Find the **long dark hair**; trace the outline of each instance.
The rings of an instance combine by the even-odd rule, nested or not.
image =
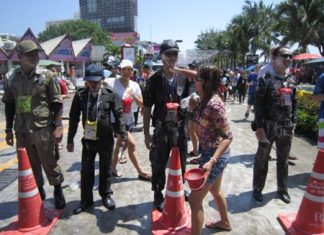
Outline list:
[[[219,94],[219,87],[221,82],[221,78],[222,70],[217,67],[218,66],[205,64],[199,67],[198,72],[198,78],[196,79],[202,80],[203,97],[200,106],[200,110],[202,110],[206,105],[213,95],[218,94]]]

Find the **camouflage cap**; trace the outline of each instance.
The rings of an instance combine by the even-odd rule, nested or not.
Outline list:
[[[20,54],[22,54],[36,50],[40,50],[39,49],[35,42],[31,40],[24,40],[22,41],[21,41],[18,45],[17,49]]]

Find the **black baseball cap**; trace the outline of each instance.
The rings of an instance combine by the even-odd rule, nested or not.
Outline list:
[[[99,66],[95,64],[90,64],[85,70],[85,76],[83,80],[86,81],[93,81],[98,82],[103,79],[103,69]]]
[[[160,48],[160,54],[164,53],[175,52],[179,52],[179,48],[177,43],[174,41],[170,39],[166,40],[164,40],[161,45]]]

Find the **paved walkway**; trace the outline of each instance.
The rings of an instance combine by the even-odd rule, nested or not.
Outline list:
[[[257,146],[256,138],[250,127],[250,121],[254,118],[252,113],[247,121],[244,117],[246,105],[228,102],[227,111],[234,137],[231,147],[232,158],[224,173],[222,186],[227,198],[229,214],[233,230],[227,234],[285,234],[276,219],[279,212],[297,212],[299,208],[310,174],[317,151],[316,147],[303,138],[295,137],[293,143],[292,153],[298,157],[295,166],[290,166],[289,173],[289,192],[293,201],[288,205],[276,198],[276,167],[275,152],[270,153],[273,158],[269,165],[269,171],[264,193],[264,202],[260,204],[251,199],[251,193],[253,161]],[[66,178],[64,182],[67,205],[61,218],[55,225],[50,234],[54,235],[65,234],[128,234],[151,234],[151,215],[153,195],[150,183],[138,180],[136,171],[129,159],[126,164],[117,166],[124,175],[120,178],[115,178],[112,186],[117,207],[114,211],[107,211],[101,204],[101,199],[98,194],[98,161],[96,167],[96,182],[94,192],[95,205],[92,211],[73,216],[73,209],[79,205],[80,191],[78,187],[80,176],[81,145],[77,144],[82,132],[80,127],[77,138],[75,138],[76,148],[76,153],[67,153],[64,148],[60,162]],[[17,213],[17,180],[0,192],[0,229],[12,222]],[[133,133],[137,142],[137,147],[140,163],[146,170],[150,170],[150,166],[142,132]],[[204,201],[205,220],[218,220],[219,216],[210,194]],[[46,182],[47,203],[53,203],[52,188]],[[225,233],[204,228],[202,234],[225,234]],[[62,143],[66,144],[66,135]],[[188,169],[196,166],[188,165]],[[189,151],[192,145],[189,141]],[[141,120],[138,126],[142,126]]]

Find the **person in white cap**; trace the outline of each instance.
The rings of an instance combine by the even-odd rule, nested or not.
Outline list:
[[[128,132],[128,139],[127,144],[123,147],[127,148],[129,157],[132,162],[138,173],[138,178],[141,180],[145,180],[150,181],[151,177],[151,174],[143,170],[139,162],[137,153],[135,140],[132,134],[133,129],[135,121],[133,113],[138,110],[138,106],[142,107],[143,101],[141,91],[139,84],[131,80],[132,75],[134,70],[132,61],[125,59],[120,62],[121,74],[121,78],[112,78],[105,80],[108,86],[126,106],[125,100],[131,100],[127,107],[124,106],[124,115],[126,123],[126,128]],[[121,164],[126,163],[125,154],[122,152],[126,149],[122,149],[120,154],[121,140],[118,136],[114,150],[114,156],[112,166],[113,171],[113,175],[117,177],[121,177],[121,173],[117,171],[117,165],[118,161]]]

